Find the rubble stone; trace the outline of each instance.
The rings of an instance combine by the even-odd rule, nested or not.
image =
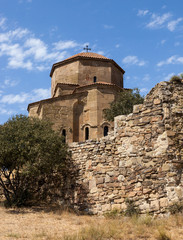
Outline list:
[[[183,87],[183,81],[177,82],[161,82],[154,87],[146,97],[143,104],[135,106],[132,114],[128,115],[116,116],[114,123],[114,131],[109,133],[109,135],[96,141],[90,140],[83,143],[75,143],[70,146],[74,166],[72,171],[79,170],[68,176],[68,183],[66,189],[68,199],[77,207],[88,211],[95,214],[101,214],[116,208],[127,209],[126,198],[133,200],[142,213],[149,212],[156,214],[164,213],[166,208],[174,202],[183,200],[183,175],[182,171],[183,165]]]

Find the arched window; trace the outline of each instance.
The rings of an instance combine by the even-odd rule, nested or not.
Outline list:
[[[66,130],[64,129],[62,131],[63,141],[65,144],[66,140]]]
[[[95,84],[97,82],[97,78],[98,77],[94,76],[93,81]]]
[[[87,126],[85,129],[85,140],[88,140],[89,138],[89,128]]]
[[[108,134],[108,130],[109,130],[108,126],[104,126],[104,136],[107,136]]]

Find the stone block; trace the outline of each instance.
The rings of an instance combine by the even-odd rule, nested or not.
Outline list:
[[[91,178],[93,179],[89,181],[89,189],[95,188],[96,186],[96,179],[95,178]]]
[[[121,199],[114,199],[114,202],[117,203],[124,203],[125,201],[125,199],[123,198],[119,198]]]
[[[143,189],[143,194],[147,194],[152,192],[152,189]]]
[[[111,210],[120,210],[121,208],[121,204],[112,204],[111,206]]]
[[[160,207],[167,207],[168,205],[168,199],[166,198],[162,198],[158,201],[160,201]]]
[[[143,114],[147,114],[151,112],[152,110],[149,108],[145,110],[141,113]]]
[[[111,180],[111,178],[107,175],[105,178],[105,183],[109,183]]]
[[[102,205],[102,212],[110,211],[111,209],[111,204],[106,204]]]
[[[130,192],[129,194],[128,192],[128,197],[131,198],[135,197],[137,194],[137,192]]]
[[[162,116],[155,116],[151,118],[151,122],[155,122],[160,121],[162,120]]]
[[[124,201],[121,205],[121,209],[125,210],[127,207],[126,203]]]
[[[143,201],[142,204],[139,204],[139,209],[142,211],[148,211],[150,206],[149,203],[148,203],[145,201]]]
[[[153,200],[155,201],[151,201],[150,206],[151,210],[155,211],[159,210],[160,206],[159,204],[159,200]]]
[[[96,193],[98,192],[98,188],[96,187],[94,187],[90,189],[90,193],[93,193],[91,194]],[[98,195],[98,194],[97,193],[97,195]]]
[[[170,169],[170,164],[166,164],[166,163],[162,165],[162,171],[169,171]]]
[[[117,181],[124,181],[125,179],[126,178],[122,175],[119,175],[117,179],[119,180]]]
[[[167,136],[170,137],[176,136],[174,135],[177,134],[173,131],[169,130],[165,131],[167,132]]]
[[[161,101],[158,97],[157,99],[154,99],[153,103],[156,105],[161,103]]]
[[[103,184],[104,182],[104,178],[101,177],[96,179],[96,184]]]

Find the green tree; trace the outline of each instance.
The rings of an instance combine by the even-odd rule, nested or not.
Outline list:
[[[63,183],[63,176],[67,168],[68,155],[67,146],[62,142],[62,137],[52,130],[50,122],[48,122],[33,118],[29,118],[23,115],[17,115],[9,120],[3,125],[0,126],[0,186],[2,187],[6,200],[7,206],[20,206],[30,204],[36,201],[45,200],[53,193],[55,188],[61,187]]]
[[[136,88],[132,90],[124,90],[118,95],[117,99],[110,104],[110,108],[104,110],[104,115],[105,119],[109,121],[113,121],[115,116],[122,115],[126,115],[132,112],[133,110],[133,105],[140,104],[142,104],[144,100],[144,98],[140,95],[139,90],[140,89]]]
[[[180,82],[183,78],[183,73],[179,74],[181,75],[175,75],[170,78],[170,82],[176,81]]]

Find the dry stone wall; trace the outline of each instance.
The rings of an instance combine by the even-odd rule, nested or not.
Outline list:
[[[173,81],[171,82],[162,82],[156,85],[145,98],[144,104],[134,106],[133,113],[126,116],[119,116],[115,118],[115,129],[106,137],[102,138],[98,141],[89,141],[82,143],[74,143],[70,145],[72,156],[77,172],[77,176],[74,184],[68,184],[68,191],[66,198],[78,207],[94,214],[100,214],[115,209],[126,209],[126,198],[134,200],[135,204],[139,208],[142,213],[148,212],[157,214],[164,213],[168,207],[175,202],[183,200],[183,176],[182,172],[183,166],[183,81]]]

